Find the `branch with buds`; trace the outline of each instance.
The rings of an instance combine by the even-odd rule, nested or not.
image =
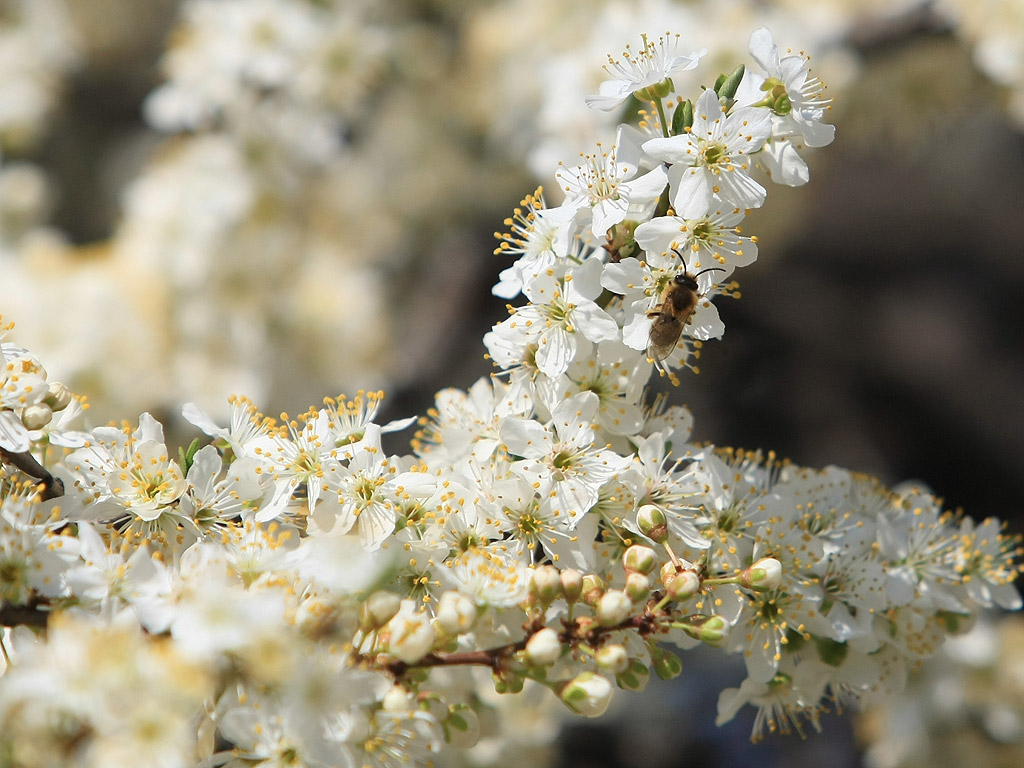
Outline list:
[[[620,125],[615,140],[554,174],[565,199],[550,208],[539,190],[508,221],[499,252],[516,260],[502,272],[494,293],[519,303],[483,339],[496,373],[465,390],[444,389],[419,424],[408,455],[388,455],[381,435],[406,429],[414,420],[377,424],[381,393],[331,398],[295,417],[268,418],[244,398],[232,398],[228,427],[189,404],[182,415],[209,437],[175,453],[167,448],[162,425],[147,412],[133,425],[71,429],[82,402],[48,381],[41,360],[13,343],[0,343],[0,620],[15,628],[1,638],[9,664],[0,682],[0,751],[16,764],[62,765],[131,763],[426,765],[444,745],[471,748],[488,722],[545,688],[549,701],[587,717],[603,714],[615,689],[642,690],[652,672],[667,679],[682,673],[681,652],[700,644],[743,657],[748,679],[719,697],[720,722],[748,703],[759,709],[754,733],[816,726],[826,704],[886,695],[947,636],[964,631],[985,608],[1019,609],[1020,542],[992,518],[979,523],[948,511],[925,489],[890,490],[873,478],[835,467],[820,470],[692,440],[692,415],[649,386],[657,374],[678,385],[709,341],[725,334],[714,300],[740,297],[732,273],[755,262],[759,246],[741,222],[766,201],[769,183],[804,184],[810,177],[800,152],[832,142],[827,97],[803,54],[781,54],[766,28],[750,38],[751,61],[717,77],[694,98],[676,91],[676,79],[696,68],[706,51],[681,52],[679,37],[643,38],[643,48],[609,61],[610,78],[589,101],[603,110],[643,101],[639,122]],[[485,683],[504,695],[498,705],[479,693]]]

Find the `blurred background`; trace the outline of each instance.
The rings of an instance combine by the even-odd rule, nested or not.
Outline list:
[[[743,300],[719,302],[728,335],[704,346],[700,376],[687,376],[672,396],[695,411],[697,440],[771,450],[807,466],[834,464],[878,475],[890,484],[913,478],[978,519],[994,514],[1024,532],[1019,501],[1024,493],[1024,6],[1019,0],[859,1],[491,0],[0,0],[0,315],[17,326],[7,338],[38,353],[51,375],[89,398],[93,425],[153,411],[186,443],[191,437],[176,420],[182,402],[195,401],[222,420],[230,393],[248,394],[265,413],[299,412],[328,395],[385,388],[384,420],[425,412],[440,387],[466,387],[490,370],[480,338],[506,311],[489,290],[508,261],[492,254],[503,219],[539,183],[553,194],[555,166],[614,138],[615,116],[586,110],[582,96],[596,91],[606,59],[647,33],[678,32],[693,48],[710,48],[690,88],[745,60],[750,31],[768,24],[781,48],[805,50],[834,100],[835,145],[805,154],[813,180],[804,188],[771,187],[768,203],[744,224],[760,241],[760,259],[742,275]],[[942,675],[921,678],[919,694],[867,718],[825,716],[826,735],[747,744],[752,712],[721,730],[713,725],[716,692],[743,676],[687,655],[684,675],[654,695],[628,696],[613,728],[573,722],[544,757],[551,765],[858,766],[1020,765],[1024,758],[1024,670],[1011,654],[1013,630],[993,628]],[[1009,686],[1002,698],[969,695],[972,671]],[[965,754],[935,738],[958,732],[972,745]],[[914,732],[919,746],[905,754],[892,745]]]

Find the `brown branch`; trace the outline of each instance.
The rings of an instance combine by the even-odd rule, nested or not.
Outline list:
[[[55,477],[47,470],[28,452],[12,452],[0,447],[0,457],[27,475],[41,482],[43,486],[40,496],[43,501],[59,497],[64,495],[64,488],[63,483],[60,479]]]
[[[0,605],[0,626],[13,626],[20,625],[32,627],[39,629],[46,629],[50,612],[44,609],[48,604],[37,602],[32,602],[25,605],[18,605],[6,604]]]
[[[525,648],[529,637],[543,626],[526,624],[527,637],[519,641],[495,648],[484,650],[447,653],[431,653],[412,664],[400,661],[382,663],[380,667],[398,679],[411,669],[463,665],[486,666],[499,673],[503,661]],[[571,624],[563,623],[565,631],[560,634],[560,641],[574,648],[582,643],[592,644],[603,636],[619,630],[636,629],[643,638],[658,630],[658,618],[666,618],[650,614],[649,605],[644,608],[643,613],[628,618],[619,624],[611,627],[603,627],[591,622],[591,617],[579,617]],[[363,657],[368,663],[375,663],[372,658]]]

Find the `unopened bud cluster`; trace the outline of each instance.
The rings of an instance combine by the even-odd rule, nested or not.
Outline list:
[[[46,371],[39,360],[29,351],[1,341],[3,349],[0,358],[0,448],[11,453],[23,453],[29,450],[33,441],[40,438],[39,433],[50,425],[56,414],[64,411],[75,401],[70,390],[61,382],[48,382]],[[0,327],[0,338],[9,326]],[[77,415],[80,405],[71,415]]]

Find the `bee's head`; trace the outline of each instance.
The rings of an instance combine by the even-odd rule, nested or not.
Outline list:
[[[694,277],[689,274],[684,270],[683,270],[676,273],[672,281],[678,286],[682,286],[690,289],[696,291],[698,287],[697,283]]]

